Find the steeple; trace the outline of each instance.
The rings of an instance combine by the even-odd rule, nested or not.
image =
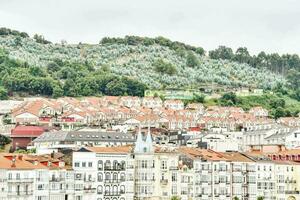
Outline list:
[[[139,129],[136,142],[135,144],[134,153],[142,154],[143,153],[152,153],[154,152],[152,144],[152,139],[150,131],[150,128],[148,128],[148,132],[146,138],[146,140],[143,140],[143,136],[141,132],[141,127],[139,127]]]
[[[146,143],[148,152],[154,152],[153,148],[152,137],[150,131],[150,125],[148,128],[148,131],[146,139]]]
[[[143,152],[144,143],[143,138],[141,131],[141,127],[139,125],[139,128],[136,142],[135,143],[134,153],[138,153]]]

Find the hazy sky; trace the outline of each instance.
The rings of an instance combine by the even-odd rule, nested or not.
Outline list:
[[[117,36],[134,35],[155,37],[160,35],[172,39],[203,47],[207,50],[213,49],[220,45],[225,45],[234,48],[241,46],[246,46],[252,54],[262,50],[269,52],[290,53],[300,53],[300,0],[294,0],[0,0],[0,26],[3,26],[27,32],[31,35],[35,33],[43,34],[45,38],[55,42],[65,39],[70,43],[84,42],[97,43],[103,36]]]

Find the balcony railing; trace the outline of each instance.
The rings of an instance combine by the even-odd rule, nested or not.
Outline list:
[[[123,182],[126,180],[124,179],[104,179],[104,183],[118,183]]]
[[[169,170],[178,170],[178,167],[172,166],[171,167],[170,165]]]
[[[51,177],[49,181],[52,182],[60,182],[66,180],[64,178],[60,177]]]
[[[107,171],[124,171],[125,169],[125,167],[106,167],[108,166],[104,167],[104,170]]]
[[[124,194],[126,193],[121,191],[119,192],[104,192],[104,196],[122,196],[120,195]]]
[[[300,194],[300,192],[296,190],[292,191],[285,191],[285,194]]]
[[[20,196],[26,196],[33,195],[33,190],[30,190],[26,191],[11,191],[6,194],[11,197]]]
[[[164,180],[160,180],[160,183],[165,185],[168,184],[168,180],[166,179],[162,179]]]
[[[9,178],[8,177],[7,182],[32,182],[35,180],[32,178]]]
[[[85,191],[83,192],[88,193],[92,193],[96,192],[96,188],[86,187],[82,189]]]

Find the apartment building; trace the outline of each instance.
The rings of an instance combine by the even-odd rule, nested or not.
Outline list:
[[[76,195],[74,191],[74,171],[69,170],[65,167],[63,162],[50,162],[55,159],[50,159],[45,162],[40,162],[37,157],[13,154],[0,154],[0,199],[3,200],[82,200],[82,195]]]
[[[147,133],[143,134],[139,131],[135,145],[104,147],[84,147],[73,153],[72,168],[65,167],[63,162],[51,158],[44,160],[32,155],[0,154],[0,200],[102,200],[132,200],[137,199],[166,200],[178,195],[183,200],[231,200],[235,198],[246,200],[256,200],[260,195],[266,200],[287,200],[299,199],[300,183],[299,176],[300,164],[290,161],[272,161],[266,157],[252,155],[235,152],[217,152],[213,150],[185,147],[154,146],[149,129]]]

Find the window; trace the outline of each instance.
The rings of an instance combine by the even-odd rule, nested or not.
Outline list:
[[[176,173],[172,173],[172,180],[173,182],[177,181],[177,174]]]
[[[161,169],[167,169],[167,161],[165,160],[164,159],[161,163]]]
[[[88,165],[88,167],[92,167],[92,162],[89,162]]]
[[[82,167],[86,167],[86,162],[82,162]]]
[[[103,162],[104,161],[100,160],[98,162],[98,170],[103,170]]]
[[[103,180],[103,174],[102,173],[98,173],[98,182],[102,182]]]
[[[110,180],[110,173],[106,173],[105,176],[105,180]]]
[[[98,186],[97,191],[98,194],[102,194],[103,192],[103,187],[102,186]]]
[[[115,180],[113,181],[118,180],[118,174],[116,173],[113,174],[113,180]]]
[[[77,167],[81,166],[80,165],[80,163],[79,162],[75,162],[74,166]]]
[[[120,186],[120,193],[123,194],[125,193],[125,186],[121,185],[123,186]]]

